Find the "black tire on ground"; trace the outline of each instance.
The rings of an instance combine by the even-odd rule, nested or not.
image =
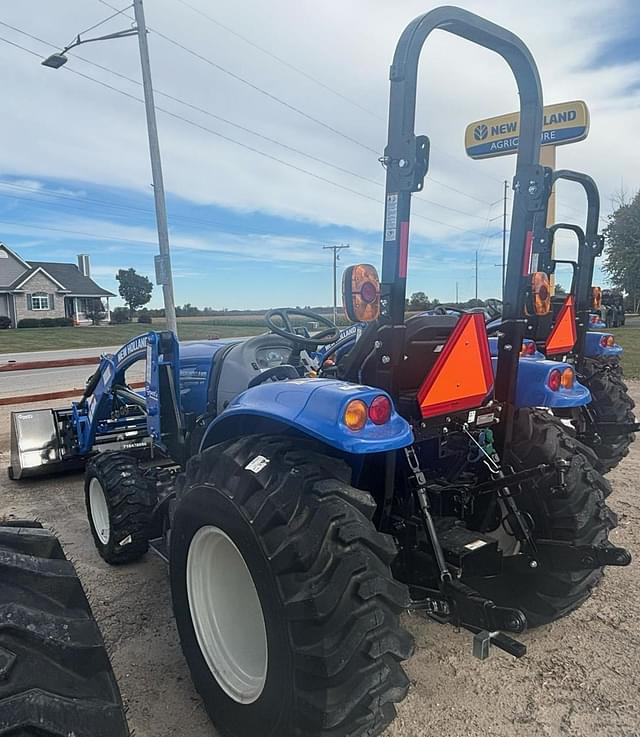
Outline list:
[[[110,564],[120,564],[137,560],[147,552],[149,540],[151,516],[156,498],[154,481],[145,476],[135,457],[125,453],[115,451],[99,453],[88,462],[85,474],[85,498],[87,513],[91,530],[97,550],[103,559]],[[99,497],[103,495],[108,515],[108,523],[99,524],[95,506],[92,506],[92,493]]]
[[[579,380],[591,391],[592,399],[589,407],[599,422],[635,423],[635,416],[633,411],[635,404],[623,379],[619,362],[612,364],[607,361],[585,359]],[[630,446],[635,438],[635,433],[623,433],[616,435],[604,435],[599,438],[599,442],[590,442],[588,437],[583,441],[591,446],[598,457],[598,470],[605,473],[613,469],[628,455]]]
[[[18,737],[128,737],[129,733],[121,697],[101,635],[73,565],[66,560],[59,542],[51,532],[34,527],[22,528],[0,526],[0,682],[0,733]]]
[[[408,588],[393,579],[389,567],[397,552],[392,537],[377,532],[371,521],[376,505],[369,494],[349,486],[350,471],[342,461],[323,455],[318,445],[279,436],[251,436],[210,448],[190,460],[179,485],[176,511],[171,532],[170,572],[174,611],[183,649],[195,685],[213,722],[224,736],[241,737],[372,737],[381,734],[396,716],[395,704],[405,698],[409,683],[400,663],[413,653],[413,640],[400,624],[398,614],[409,604]],[[188,559],[195,535],[211,525],[231,538],[250,573],[264,621],[267,657],[262,686],[252,702],[243,704],[228,694],[207,664],[194,629],[187,583]]]
[[[534,538],[564,541],[579,545],[607,545],[609,531],[617,525],[617,517],[606,505],[605,498],[610,491],[610,486],[604,477],[593,468],[573,437],[565,430],[562,424],[545,410],[535,409],[521,409],[516,412],[513,449],[516,471],[559,460],[567,461],[566,486],[562,491],[556,489],[557,479],[556,475],[523,483],[517,497],[518,508],[529,515],[534,525]],[[507,562],[504,574],[492,579],[474,579],[472,585],[498,604],[521,609],[527,617],[529,628],[549,623],[575,610],[587,599],[604,572],[602,568],[571,572],[548,571],[541,567],[524,575],[509,570]],[[501,547],[517,542],[502,530],[498,538],[503,540]]]

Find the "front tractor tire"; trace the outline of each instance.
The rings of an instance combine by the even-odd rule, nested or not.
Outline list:
[[[348,485],[350,471],[342,462],[319,453],[317,444],[275,436],[251,436],[215,446],[190,460],[178,487],[178,498],[171,534],[170,571],[174,611],[183,650],[195,685],[215,726],[228,737],[373,737],[382,733],[395,717],[395,704],[405,698],[409,683],[400,663],[412,654],[413,638],[400,626],[398,614],[410,603],[407,587],[391,578],[390,564],[397,552],[393,539],[376,531],[371,521],[376,506],[369,494]]]
[[[85,475],[85,499],[88,518],[96,547],[101,557],[107,562],[114,565],[136,561],[148,551],[151,516],[155,501],[155,485],[143,473],[136,458],[132,455],[116,451],[108,451],[96,455],[88,462]]]
[[[557,461],[565,461],[565,485],[563,489],[557,487],[558,480],[555,474],[523,483],[516,499],[519,508],[533,522],[533,539],[562,541],[578,545],[607,545],[609,531],[617,526],[617,517],[604,502],[611,490],[609,483],[591,464],[580,443],[571,436],[560,420],[542,409],[519,409],[515,417],[512,448],[515,472],[543,464],[553,464]],[[503,574],[491,579],[474,580],[473,585],[499,605],[518,608],[525,614],[530,628],[550,623],[578,608],[589,596],[603,574],[603,568],[566,572],[546,569],[542,566],[523,575],[519,569],[511,569],[507,560]],[[518,553],[519,543],[503,524],[494,531],[505,556]]]
[[[36,522],[0,522],[0,734],[15,737],[129,737],[124,707],[103,640],[74,567],[66,558],[56,537]]]

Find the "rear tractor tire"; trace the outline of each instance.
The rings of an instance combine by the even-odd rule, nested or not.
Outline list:
[[[635,403],[628,393],[628,389],[623,379],[621,369],[605,361],[587,360],[580,380],[591,392],[592,398],[589,408],[594,414],[597,421],[630,424],[635,423],[634,407]],[[630,446],[635,438],[635,433],[623,433],[616,435],[601,436],[598,442],[589,442],[589,438],[583,439],[598,456],[598,469],[605,474],[614,468],[628,455]]]
[[[190,460],[178,487],[178,498],[171,534],[170,572],[174,611],[183,650],[196,687],[215,726],[227,737],[373,737],[382,733],[396,716],[395,704],[405,698],[409,683],[400,663],[413,653],[413,638],[400,626],[398,614],[409,604],[408,588],[393,579],[389,567],[397,552],[393,539],[376,531],[371,521],[376,506],[369,494],[348,485],[350,470],[339,460],[322,455],[317,445],[278,436],[250,436],[213,447]]]
[[[85,475],[85,502],[91,530],[97,550],[103,559],[110,564],[120,564],[135,561],[148,551],[151,517],[155,501],[155,483],[144,475],[136,458],[128,454],[116,451],[100,453],[88,462]]]
[[[609,531],[617,526],[617,516],[606,506],[605,499],[611,491],[608,481],[590,464],[586,455],[580,451],[580,445],[567,431],[561,421],[542,409],[519,409],[516,414],[513,432],[514,471],[518,471],[563,459],[568,464],[565,476],[566,485],[563,490],[556,489],[557,479],[555,475],[524,482],[516,498],[520,510],[528,515],[533,524],[533,538],[568,542],[577,545],[607,545]],[[500,605],[517,608],[525,614],[530,628],[550,623],[578,608],[589,596],[603,574],[602,568],[571,572],[562,572],[541,568],[524,574],[510,570],[507,564],[502,575],[489,579],[474,579],[470,584]],[[520,543],[501,524],[495,532],[505,556],[517,553]]]
[[[0,734],[20,737],[130,737],[120,694],[102,638],[73,565],[66,558],[56,537],[37,523],[24,523],[26,527],[17,527],[13,521],[10,525],[0,524],[0,672]]]

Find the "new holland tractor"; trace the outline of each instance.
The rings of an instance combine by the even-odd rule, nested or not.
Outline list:
[[[604,501],[610,485],[581,453],[560,420],[531,410],[519,365],[531,280],[530,242],[545,233],[546,173],[538,163],[542,117],[542,93],[536,65],[523,42],[505,29],[459,8],[441,7],[414,19],[401,35],[391,67],[388,141],[384,153],[386,184],[381,285],[368,265],[352,266],[345,279],[346,307],[358,322],[346,336],[324,316],[292,309],[271,310],[265,317],[268,332],[256,337],[180,344],[172,333],[144,334],[101,362],[81,400],[68,410],[14,415],[13,477],[86,459],[85,495],[90,526],[99,554],[111,564],[139,559],[150,546],[168,560],[174,613],[184,655],[207,711],[221,733],[233,737],[372,737],[385,731],[410,685],[401,665],[415,647],[398,615],[409,608],[472,632],[474,654],[486,658],[491,644],[519,657],[526,649],[516,638],[529,627],[549,623],[582,605],[608,565],[627,566],[631,555],[607,540],[617,520]],[[521,121],[504,310],[494,373],[483,316],[477,314],[404,316],[411,198],[422,189],[429,161],[429,138],[414,133],[418,67],[423,43],[438,28],[497,52],[513,70],[519,93]],[[567,363],[539,361],[526,370],[531,392],[555,392],[569,403],[584,395]],[[126,370],[137,360],[146,360],[146,386],[140,394],[127,387]],[[318,322],[321,330],[311,336],[293,327],[296,315]]]
[[[587,196],[587,214],[585,230],[575,224],[559,223],[551,225],[533,245],[533,259],[537,262],[539,290],[548,290],[548,312],[533,310],[528,319],[527,334],[547,357],[571,362],[578,379],[591,392],[591,402],[584,406],[571,408],[554,408],[554,413],[571,421],[579,441],[593,450],[595,463],[601,471],[610,471],[626,456],[638,427],[633,411],[634,403],[623,380],[620,359],[622,350],[611,333],[591,331],[590,312],[600,306],[600,289],[592,287],[595,259],[602,254],[604,239],[598,232],[600,201],[597,185],[589,175],[569,170],[547,171],[552,186],[561,179],[579,184]],[[572,268],[572,283],[567,296],[550,296],[549,278],[554,274],[558,265],[565,263]],[[562,231],[573,233],[577,243],[576,257],[572,259],[556,258],[554,244],[556,235]]]

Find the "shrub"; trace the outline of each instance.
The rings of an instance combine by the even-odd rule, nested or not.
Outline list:
[[[138,323],[145,324],[152,324],[152,318],[150,315],[143,313],[138,316],[137,321]]]
[[[65,327],[69,327],[73,326],[73,319],[66,317],[58,317],[56,318],[24,318],[19,321],[17,327],[20,328],[32,328]]]
[[[36,328],[41,326],[41,320],[33,318],[25,318],[18,321],[17,326],[19,328]]]
[[[111,316],[111,324],[123,324],[129,322],[129,309],[125,307],[117,307],[112,311]]]
[[[0,316],[0,329],[6,329],[10,327],[11,325],[11,321],[9,317],[7,316]]]

